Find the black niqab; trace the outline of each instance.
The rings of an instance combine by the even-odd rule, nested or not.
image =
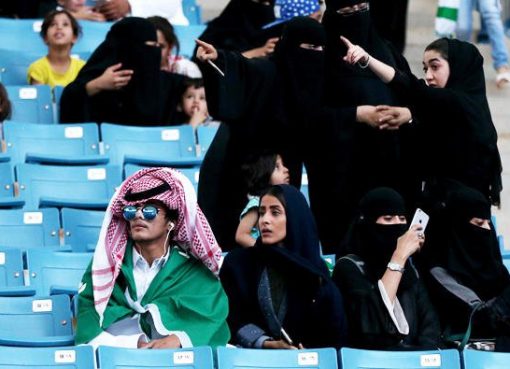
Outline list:
[[[375,283],[382,277],[393,254],[396,248],[398,238],[404,234],[408,228],[408,224],[399,224],[385,225],[376,223],[377,218],[384,215],[392,215],[406,216],[406,211],[404,201],[400,194],[391,188],[381,187],[370,191],[362,198],[359,204],[359,215],[352,225],[344,241],[344,250],[341,254],[352,253],[358,255],[365,263],[365,270],[369,279]],[[409,288],[416,282],[417,277],[408,260],[399,288],[401,290]],[[336,255],[339,257],[344,255]]]
[[[263,36],[267,33],[261,28],[266,24],[275,20],[273,7],[274,1],[268,6],[252,0],[231,0],[219,16],[211,21],[204,32],[198,39],[213,45],[218,49],[229,50],[242,52],[265,45],[266,40]]]
[[[442,261],[438,264],[443,267],[464,285],[470,288],[484,300],[488,300],[501,294],[504,289],[510,284],[510,276],[506,268],[503,264],[496,234],[492,222],[490,231],[470,223],[471,218],[491,219],[489,202],[480,192],[468,187],[464,187],[455,191],[448,196],[446,204],[447,218],[447,226],[445,235],[446,247],[442,255]]]
[[[143,18],[127,17],[112,26],[105,39],[96,49],[78,75],[75,81],[69,85],[63,93],[61,105],[61,121],[66,122],[75,122],[90,121],[145,125],[166,124],[171,123],[173,112],[178,99],[177,89],[171,88],[182,79],[171,74],[160,71],[161,52],[158,47],[147,45],[147,42],[157,42],[156,30],[150,22]],[[86,83],[102,75],[107,68],[118,63],[122,63],[121,69],[132,69],[134,72],[128,84],[120,90],[102,91],[94,96],[90,97],[91,106],[87,108],[85,103],[79,100],[87,97],[83,95]],[[80,98],[75,101],[78,94]]]

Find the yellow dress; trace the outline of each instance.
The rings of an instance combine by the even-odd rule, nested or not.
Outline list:
[[[71,62],[66,72],[62,74],[54,71],[51,66],[47,57],[45,56],[35,61],[29,66],[27,74],[27,80],[29,84],[32,79],[41,83],[49,85],[53,88],[57,85],[61,86],[65,86],[72,82],[75,79],[79,72],[86,62],[82,60],[71,57]]]

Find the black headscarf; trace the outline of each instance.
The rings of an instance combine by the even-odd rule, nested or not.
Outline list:
[[[261,237],[258,238],[255,246],[269,253],[269,255],[274,254],[279,258],[285,258],[291,262],[322,276],[329,279],[329,272],[324,261],[321,256],[320,249],[320,243],[316,226],[312,213],[302,193],[294,187],[290,185],[279,185],[274,187],[280,188],[283,198],[286,217],[286,236],[282,243],[278,245],[273,245],[263,244]]]
[[[347,48],[340,39],[340,35],[346,37],[354,44],[361,46],[371,55],[387,64],[395,66],[395,59],[388,47],[388,43],[381,38],[373,26],[369,10],[365,11],[357,12],[351,15],[346,16],[336,13],[339,9],[368,1],[360,0],[326,0],[326,10],[322,22],[327,33],[328,38],[327,59],[329,66],[336,65],[340,74],[352,74],[360,76],[373,76],[372,72],[366,69],[362,69],[357,66],[353,66],[345,64],[342,58],[347,53]]]
[[[463,284],[475,291],[484,301],[497,296],[510,284],[510,276],[506,268],[503,264],[496,233],[493,224],[489,223],[492,229],[488,230],[469,223],[472,217],[491,220],[490,205],[486,198],[480,192],[468,187],[463,187],[449,194],[446,203],[446,225],[443,237],[445,247],[438,263]]]
[[[81,101],[73,101],[73,96],[67,96],[69,92],[77,88],[83,88],[90,81],[100,76],[109,67],[118,63],[122,63],[121,69],[132,69],[134,72],[129,83],[120,90],[104,91],[91,98],[93,102],[87,115],[89,120],[142,125],[147,124],[170,124],[171,117],[170,106],[173,108],[177,100],[177,89],[173,90],[175,97],[169,97],[169,92],[173,84],[171,74],[160,71],[161,52],[158,47],[147,45],[147,41],[157,43],[156,28],[144,18],[126,17],[112,26],[105,39],[94,52],[75,80],[63,93],[61,107],[61,120],[65,122],[84,121],[77,116],[83,108],[76,107]],[[174,105],[169,102],[175,100]]]
[[[281,38],[275,47],[274,58],[282,84],[282,93],[286,114],[292,117],[288,120],[294,123],[304,116],[308,117],[319,109],[322,101],[322,94],[324,75],[324,50],[326,42],[326,35],[323,26],[315,20],[309,17],[295,17],[286,23]],[[299,47],[304,43],[322,47],[322,50],[312,50]]]
[[[206,29],[199,39],[212,44],[218,49],[237,51],[243,52],[264,45],[267,40],[263,38],[266,32],[261,29],[266,24],[271,22],[275,19],[273,7],[274,5],[274,0],[270,0],[271,5],[266,5],[250,0],[231,0],[220,15],[209,23]]]
[[[499,204],[502,186],[501,179],[502,166],[497,145],[497,133],[493,123],[486,95],[486,88],[483,67],[483,58],[478,49],[470,43],[453,39],[444,39],[448,46],[448,60],[450,73],[444,93],[452,96],[456,104],[447,105],[442,115],[444,120],[439,120],[447,126],[433,124],[433,129],[425,130],[423,137],[424,145],[438,144],[437,127],[444,129],[442,136],[439,140],[442,149],[431,155],[438,157],[432,165],[443,162],[445,174],[453,170],[460,174],[453,178],[477,189],[489,197],[493,204]],[[424,116],[426,121],[438,121],[437,114],[430,111],[430,100],[425,100],[418,97],[421,101],[419,112]],[[433,167],[433,171],[438,169]]]
[[[358,255],[365,263],[365,271],[369,279],[375,282],[382,277],[392,256],[396,248],[398,238],[404,234],[408,228],[408,224],[397,224],[389,225],[377,224],[376,221],[381,215],[391,215],[406,216],[405,202],[399,193],[392,189],[387,187],[380,187],[370,191],[360,200],[359,207],[359,214],[353,223],[344,241],[344,246],[342,254],[352,253]],[[405,289],[412,286],[417,278],[415,271],[411,268],[409,260],[405,267],[405,271],[399,287],[401,289]],[[339,257],[344,255],[336,255]]]

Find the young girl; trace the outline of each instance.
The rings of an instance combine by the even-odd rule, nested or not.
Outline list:
[[[260,195],[266,191],[271,185],[285,184],[289,184],[289,171],[284,165],[281,156],[275,153],[266,152],[250,159],[242,166],[248,190],[248,202],[241,214],[239,224],[236,233],[236,242],[243,247],[249,247],[253,246],[260,234],[257,227],[259,200]]]
[[[81,32],[81,28],[73,16],[67,10],[56,10],[47,14],[42,25],[40,34],[44,41],[48,46],[48,55],[38,60],[31,64],[28,70],[27,77],[29,83],[34,85],[41,84],[49,84],[53,89],[56,85],[65,86],[74,80],[81,68],[85,65],[85,61],[71,57],[70,53],[73,46]]]
[[[212,118],[209,116],[206,98],[204,84],[202,79],[188,78],[183,82],[183,93],[179,104],[177,110],[182,113],[182,122],[190,124],[193,128],[197,128],[200,124],[209,124],[213,123]]]

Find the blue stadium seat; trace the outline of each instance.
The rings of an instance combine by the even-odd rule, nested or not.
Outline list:
[[[80,20],[79,23],[82,28],[82,36],[78,39],[76,43],[71,50],[72,54],[78,54],[82,59],[87,59],[91,52],[95,50],[99,44],[105,40],[107,34],[111,27],[113,23],[111,22],[100,22],[84,20]]]
[[[205,155],[211,144],[216,134],[218,127],[212,126],[198,126],[197,131],[198,143],[197,154],[202,157]]]
[[[197,4],[195,0],[183,0],[182,2],[183,12],[185,16],[189,21],[190,25],[199,25],[203,23],[202,21],[201,14],[201,7]]]
[[[23,261],[23,254],[21,249],[0,247],[0,296],[9,296],[26,295],[24,286]]]
[[[12,104],[12,112],[10,120],[14,121],[44,124],[51,124],[55,123],[53,113],[53,106],[51,88],[47,85],[39,85],[35,86],[25,85],[12,85],[10,86],[6,86],[7,93]]]
[[[20,207],[25,203],[21,200],[15,197],[15,191],[14,189],[15,185],[14,168],[10,161],[10,157],[6,156],[2,156],[2,158],[7,158],[7,161],[0,161],[0,208],[11,208]]]
[[[69,295],[60,295],[59,296],[43,297],[0,297],[0,345],[37,347],[50,346],[72,345],[74,342],[72,327],[72,318]]]
[[[175,368],[190,369],[213,369],[213,358],[211,348],[206,346],[181,349],[169,349],[147,350],[120,348],[105,346],[99,346],[97,353],[100,369],[138,369],[142,367],[146,369],[154,368],[157,369],[171,369]]]
[[[304,171],[303,170],[301,181],[301,185],[300,190],[303,194],[308,204],[310,204],[308,186],[308,177],[306,172]]]
[[[32,52],[38,52],[44,55],[47,53],[47,46],[43,41],[39,34],[42,23],[42,19],[16,19],[0,18],[0,49],[8,50],[13,50],[24,51],[29,50]],[[0,53],[4,51],[0,50]]]
[[[53,208],[28,211],[17,209],[6,209],[0,210],[0,245],[25,249],[37,247],[58,247],[60,244],[59,235],[60,223],[58,210]]]
[[[108,162],[108,157],[99,154],[99,130],[97,124],[93,123],[49,125],[44,125],[29,123],[22,123],[9,121],[4,123],[4,138],[7,152],[11,157],[11,161],[14,165],[27,162],[31,162],[48,164],[85,165],[104,164]]]
[[[62,225],[64,236],[65,245],[69,245],[74,252],[88,252],[94,250],[99,237],[101,227],[105,212],[104,211],[84,210],[80,209],[62,208],[61,213]]]
[[[190,59],[193,55],[193,51],[196,45],[195,40],[206,30],[206,25],[202,24],[198,25],[194,25],[190,24],[189,26],[173,26],[180,43],[180,54]]]
[[[95,355],[92,347],[87,345],[82,346],[41,348],[7,347],[0,347],[0,369],[11,369],[15,368],[32,369],[95,369]]]
[[[31,63],[46,55],[47,51],[43,52],[38,52],[14,50],[0,50],[0,81],[5,85],[25,85],[28,83],[27,76],[27,70]]]
[[[295,369],[301,368],[312,369],[337,369],[337,357],[335,349],[331,348],[327,348],[306,350],[267,350],[217,347],[217,369],[245,369],[249,368],[266,369]]]
[[[496,352],[478,350],[468,349],[464,349],[462,353],[464,365],[464,369],[499,369],[508,368],[510,364],[510,353]]]
[[[27,266],[29,274],[30,287],[34,289],[37,296],[44,296],[62,294],[72,295],[76,294],[85,271],[93,257],[92,253],[65,252],[40,249],[29,249],[27,252]]]
[[[421,351],[383,351],[342,348],[339,352],[339,365],[340,369],[378,369],[383,367],[386,369],[419,369],[424,368],[447,369],[461,369],[459,353],[456,349]]]
[[[15,169],[20,191],[20,198],[25,201],[25,209],[36,209],[40,207],[70,207],[88,209],[106,209],[110,199],[113,195],[116,187],[121,183],[120,169],[115,166],[50,166],[31,164],[18,164]]]
[[[143,127],[127,126],[103,123],[100,128],[105,153],[110,157],[110,163],[116,165],[121,165],[131,163],[146,166],[199,166],[202,160],[196,156],[195,144],[193,128],[189,125],[162,127]]]
[[[47,46],[43,41],[39,34],[42,23],[42,19],[12,19],[0,18],[0,54],[4,50],[12,50],[38,52],[44,55],[47,53]],[[72,54],[80,54],[93,51],[104,39],[112,24],[111,22],[99,22],[80,20],[79,23],[82,27],[83,33],[74,46],[72,50]]]

